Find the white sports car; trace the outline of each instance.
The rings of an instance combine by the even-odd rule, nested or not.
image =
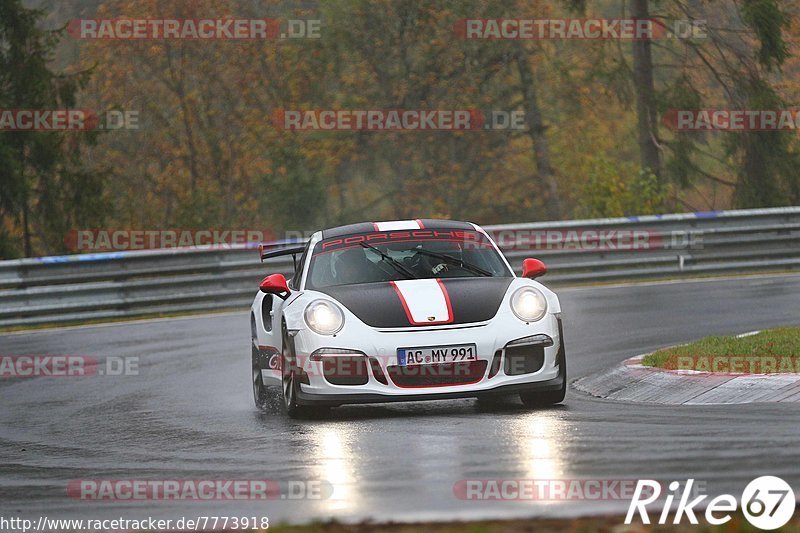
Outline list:
[[[281,274],[266,276],[251,307],[252,353],[252,376],[255,404],[263,408],[269,403],[270,385],[277,386],[289,416],[296,416],[313,407],[329,407],[344,404],[477,397],[489,400],[515,392],[526,406],[560,403],[564,399],[566,387],[566,361],[559,301],[557,295],[533,279],[547,272],[544,264],[534,258],[523,261],[523,277],[516,277],[508,262],[486,232],[473,223],[428,219],[422,220],[354,224],[316,232],[305,245],[274,249],[261,248],[262,259],[293,254],[295,270],[289,281]]]

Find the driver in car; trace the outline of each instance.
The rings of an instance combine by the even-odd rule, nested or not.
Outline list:
[[[334,272],[334,278],[339,285],[343,285],[373,281],[380,281],[376,277],[375,266],[367,257],[363,248],[358,247],[346,249],[339,254],[333,266]]]

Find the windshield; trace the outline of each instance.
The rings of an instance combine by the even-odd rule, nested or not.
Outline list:
[[[419,230],[421,231],[378,232],[321,240],[314,248],[306,284],[308,289],[318,289],[332,286],[413,279],[471,277],[509,277],[513,276],[496,249],[482,233],[461,230],[443,231]]]

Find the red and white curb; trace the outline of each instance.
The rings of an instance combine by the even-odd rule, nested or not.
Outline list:
[[[669,370],[641,365],[644,354],[627,360],[621,364],[599,373],[576,380],[572,385],[578,390],[599,398],[614,400],[676,405],[695,405],[740,404],[762,402],[791,402],[800,403],[800,373],[766,374],[715,373],[690,370]]]

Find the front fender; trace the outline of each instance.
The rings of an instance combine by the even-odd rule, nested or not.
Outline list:
[[[528,286],[538,289],[546,298],[548,306],[548,312],[554,314],[561,313],[560,301],[555,293],[544,285],[539,282],[525,278],[517,277],[509,287],[506,297],[506,301],[519,287]]]
[[[305,291],[292,293],[283,306],[283,319],[288,330],[300,330],[307,328],[303,315],[306,307],[314,298]]]

